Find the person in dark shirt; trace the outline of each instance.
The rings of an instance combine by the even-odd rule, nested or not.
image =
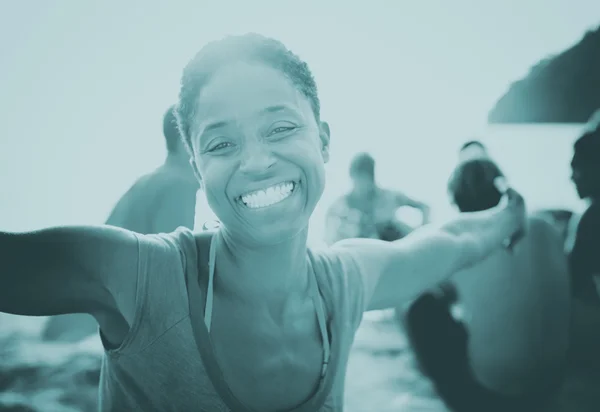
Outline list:
[[[579,300],[600,308],[600,124],[593,130],[586,131],[576,142],[574,146],[574,155],[571,163],[572,173],[572,180],[581,199],[590,200],[590,205],[581,217],[577,226],[574,243],[569,256],[572,279],[572,285],[574,296]]]
[[[570,355],[570,381],[577,382],[578,391],[595,410],[600,410],[600,396],[597,390],[600,384],[600,219],[600,124],[593,128],[587,128],[574,145],[574,153],[571,164],[573,182],[580,198],[588,200],[590,205],[581,216],[575,230],[575,235],[569,255],[571,278],[571,288],[574,298]]]

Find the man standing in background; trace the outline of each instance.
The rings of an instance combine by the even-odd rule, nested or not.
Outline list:
[[[580,198],[590,202],[589,206],[578,220],[573,244],[570,253],[571,271],[573,278],[573,291],[578,299],[597,306],[600,311],[600,124],[593,130],[587,131],[575,142],[573,159],[571,163],[572,173],[572,179]]]
[[[572,279],[571,286],[574,299],[571,344],[571,360],[573,380],[577,380],[591,392],[593,387],[596,392],[600,384],[600,307],[600,125],[596,125],[594,130],[586,129],[581,137],[575,142],[574,153],[571,164],[573,182],[580,198],[589,201],[589,206],[581,216],[576,224],[574,240],[569,255],[570,270]],[[596,402],[600,405],[600,399],[595,397]]]
[[[196,194],[199,189],[198,182],[193,173],[189,160],[190,156],[187,152],[180,137],[173,112],[173,106],[166,113],[163,120],[163,130],[168,154],[164,163],[154,171],[138,179],[117,203],[105,224],[123,228],[144,234],[167,233],[174,231],[177,227],[182,226],[192,229],[194,225]]]
[[[106,224],[119,227],[143,234],[169,233],[181,226],[193,229],[194,223],[196,196],[199,186],[189,162],[189,156],[180,137],[172,107],[169,107],[163,119],[163,133],[166,141],[167,155],[165,162],[154,171],[139,178],[117,203],[108,217]],[[99,332],[97,322],[90,315],[84,314],[54,316],[50,318],[43,333],[44,340],[77,341]]]

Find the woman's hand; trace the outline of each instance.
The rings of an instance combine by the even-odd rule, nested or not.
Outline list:
[[[505,240],[504,245],[508,250],[512,250],[514,246],[525,234],[527,215],[525,203],[523,197],[515,189],[511,188],[503,177],[499,177],[494,180],[495,187],[504,195],[501,200],[499,206],[507,211],[513,219],[510,219],[513,228],[512,235]]]

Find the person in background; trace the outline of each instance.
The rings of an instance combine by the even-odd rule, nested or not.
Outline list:
[[[574,143],[574,153],[571,164],[573,182],[580,198],[590,202],[589,206],[578,220],[574,241],[569,255],[571,272],[573,279],[573,290],[575,297],[579,300],[597,306],[600,310],[600,124],[595,129],[586,132]]]
[[[172,106],[167,111],[163,118],[163,132],[166,143],[167,156],[163,164],[152,172],[138,179],[117,203],[107,220],[106,224],[119,227],[143,234],[169,233],[181,226],[192,229],[194,225],[196,194],[199,189],[199,185],[190,163],[190,156],[183,143],[178,130]]]
[[[574,213],[569,221],[567,233],[567,239],[565,243],[565,249],[569,254],[573,247],[575,239],[577,228],[582,215],[581,213]],[[600,109],[596,110],[590,118],[586,123],[583,129],[582,133],[592,132],[600,126]]]
[[[583,214],[577,214],[571,219],[569,233],[565,248],[568,254],[571,278],[571,288],[573,299],[570,358],[567,383],[565,390],[570,398],[577,399],[579,404],[575,406],[567,405],[564,410],[600,411],[600,350],[600,187],[600,123],[592,127],[590,121],[574,144],[574,152],[571,163],[572,181],[580,198],[590,203]]]
[[[139,178],[117,203],[105,224],[119,227],[143,234],[169,233],[180,227],[193,228],[196,198],[196,193],[200,187],[189,162],[190,156],[186,150],[179,133],[172,106],[163,116],[163,134],[166,142],[167,156],[163,164],[152,172]],[[90,314],[70,314],[51,317],[42,332],[43,339],[51,341],[78,341],[98,333],[98,323]]]
[[[411,232],[414,228],[396,218],[396,213],[400,207],[411,207],[422,211],[422,224],[429,223],[430,209],[428,205],[412,198],[401,192],[382,188],[376,183],[375,172],[375,161],[370,154],[363,152],[356,155],[351,162],[350,169],[350,175],[352,182],[352,190],[333,203],[328,210],[326,216],[326,242],[332,244],[340,240],[350,238],[371,238],[392,241],[402,238]]]
[[[550,401],[549,395],[560,387],[567,361],[569,341],[571,299],[569,289],[568,263],[562,247],[562,239],[551,223],[537,216],[529,216],[527,230],[522,239],[510,252],[498,251],[476,265],[455,274],[443,285],[424,294],[412,304],[407,312],[406,325],[410,340],[424,372],[431,378],[442,398],[456,411],[519,410],[533,411]],[[449,190],[454,204],[461,213],[483,211],[497,206],[502,197],[493,181],[504,176],[497,165],[489,159],[478,158],[458,164],[449,181]],[[451,302],[445,300],[452,295]]]

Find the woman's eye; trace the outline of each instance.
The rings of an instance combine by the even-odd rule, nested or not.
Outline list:
[[[270,131],[269,136],[270,136],[281,133],[289,132],[294,130],[297,128],[294,126],[280,126],[275,128]]]
[[[208,152],[212,152],[220,150],[228,147],[232,145],[228,142],[221,142],[211,147],[208,151]]]

